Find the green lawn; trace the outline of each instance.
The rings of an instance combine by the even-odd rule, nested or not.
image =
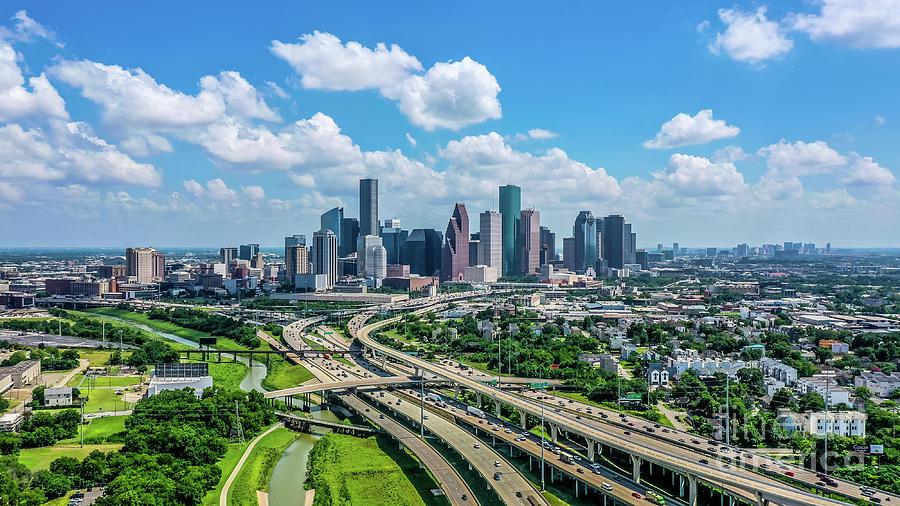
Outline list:
[[[123,387],[132,386],[140,384],[143,380],[143,376],[97,376],[94,381],[94,385],[100,387]],[[83,388],[87,387],[87,377],[82,374],[77,374],[66,384],[69,386]]]
[[[209,373],[213,380],[213,385],[228,390],[239,390],[241,383],[248,372],[249,367],[239,362],[225,361],[223,356],[223,362],[207,361],[209,365]],[[181,360],[184,362],[200,362],[193,359],[189,361]]]
[[[296,438],[297,434],[286,428],[278,428],[261,439],[255,446],[229,490],[228,505],[257,506],[256,490],[268,491],[269,480],[276,464],[287,449]]]
[[[219,497],[225,482],[228,478],[242,455],[249,444],[249,440],[247,442],[239,444],[235,443],[229,445],[225,455],[216,465],[222,470],[221,476],[216,488],[207,493],[202,502],[202,506],[217,506],[219,503]]]
[[[81,388],[81,393],[82,397],[88,397],[88,402],[85,404],[84,413],[108,412],[119,411],[128,409],[131,407],[123,401],[123,395],[115,395],[115,388],[107,388],[99,381],[95,384],[96,388],[90,389],[86,387]]]
[[[316,489],[314,505],[350,504],[433,505],[449,503],[444,496],[435,497],[428,491],[438,487],[427,470],[419,468],[418,462],[405,452],[397,449],[396,443],[388,439],[359,438],[331,433],[326,435],[319,440],[311,453],[307,486]]]
[[[169,333],[193,341],[198,342],[200,337],[208,337],[208,333],[182,327],[166,321],[149,319],[148,314],[116,308],[107,308],[93,308],[85,311],[89,313],[111,316],[142,324],[159,331]]]
[[[50,463],[57,458],[64,456],[72,457],[81,460],[94,450],[98,450],[106,452],[117,450],[122,447],[122,444],[104,444],[86,445],[83,447],[76,445],[58,445],[55,446],[24,449],[20,450],[19,461],[33,471],[43,469],[49,468]]]
[[[97,443],[102,443],[115,434],[125,431],[125,421],[128,416],[110,416],[91,420],[89,424],[84,426],[84,437],[86,442]],[[59,441],[59,444],[79,444],[81,435],[80,431],[75,437]]]
[[[265,379],[263,380],[262,385],[266,390],[277,390],[294,387],[298,386],[314,377],[312,373],[302,365],[292,365],[282,359],[272,361]]]

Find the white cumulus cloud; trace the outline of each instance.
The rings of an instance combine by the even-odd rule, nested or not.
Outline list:
[[[642,145],[647,149],[665,149],[683,146],[702,144],[721,139],[735,137],[741,132],[739,128],[728,124],[722,119],[713,119],[713,110],[704,108],[693,116],[681,112],[662,125],[659,131],[654,138],[646,141]]]
[[[735,9],[719,9],[718,15],[722,23],[727,27],[724,32],[717,33],[715,39],[708,44],[708,49],[714,54],[718,55],[723,53],[735,60],[748,63],[752,65],[757,65],[790,52],[793,47],[793,41],[786,36],[783,29],[778,23],[767,18],[765,7],[759,7],[755,12],[745,12]]]
[[[788,143],[783,139],[777,144],[773,144],[758,150],[757,154],[767,159],[767,165],[772,171],[789,176],[804,176],[831,172],[836,168],[846,164],[847,159],[823,141],[806,142],[800,141]]]
[[[654,174],[656,179],[665,183],[683,195],[701,197],[714,197],[739,193],[746,188],[743,176],[732,162],[713,162],[707,158],[677,153],[670,157],[667,167],[663,170]]]
[[[834,40],[858,48],[900,48],[900,0],[819,0],[820,10],[815,14],[794,14],[787,20],[793,29],[805,32],[814,40]]]
[[[11,45],[5,43],[0,40],[0,121],[9,121],[29,116],[37,116],[64,119],[69,118],[65,108],[65,103],[56,90],[49,82],[44,74],[28,78],[28,87],[24,86],[26,81],[18,62],[16,52]]]
[[[890,186],[896,181],[895,177],[891,171],[875,162],[872,157],[865,157],[859,156],[854,153],[851,154],[852,162],[847,173],[841,180],[842,183],[850,185],[859,185]]]
[[[302,36],[299,43],[272,42],[271,49],[274,54],[288,63],[301,78],[301,85],[307,88],[350,91],[376,89],[385,97],[397,102],[400,109],[413,123],[427,130],[442,128],[453,129],[501,117],[501,109],[498,97],[500,87],[496,79],[485,66],[466,56],[461,61],[439,62],[423,73],[424,69],[420,61],[396,45],[377,44],[374,50],[352,41],[344,43],[333,34],[318,32]]]

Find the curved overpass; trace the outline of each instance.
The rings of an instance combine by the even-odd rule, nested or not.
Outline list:
[[[804,506],[811,504],[830,505],[843,505],[848,503],[799,490],[783,483],[740,468],[726,470],[697,462],[694,452],[677,452],[671,447],[661,450],[659,445],[636,438],[625,438],[620,434],[597,427],[590,427],[563,413],[547,412],[543,409],[545,421],[569,433],[574,434],[594,443],[600,443],[688,476],[692,483],[692,489],[696,489],[697,479],[743,494],[748,493],[756,495],[759,502],[770,501],[783,505]],[[367,348],[374,350],[397,361],[409,364],[420,370],[441,376],[492,399],[534,416],[540,416],[543,408],[536,403],[457,374],[451,373],[431,363],[380,344],[369,337],[370,332],[399,321],[400,317],[389,318],[369,325],[364,325],[365,320],[373,313],[365,313],[353,318],[348,325],[352,334]],[[437,306],[421,308],[416,312],[433,309]]]

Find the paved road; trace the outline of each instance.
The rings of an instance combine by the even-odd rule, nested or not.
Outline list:
[[[278,423],[273,426],[256,437],[251,442],[248,446],[224,484],[220,494],[219,502],[219,506],[228,506],[228,493],[230,488],[253,449],[259,440],[276,429],[284,425],[280,423]]]
[[[478,504],[471,490],[459,474],[433,447],[396,421],[383,415],[379,417],[377,410],[355,395],[351,394],[344,394],[340,396],[343,402],[374,423],[379,426],[416,455],[419,459],[432,473],[451,504],[459,505]]]

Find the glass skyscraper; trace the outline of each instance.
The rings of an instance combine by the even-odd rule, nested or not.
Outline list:
[[[341,228],[343,223],[344,211],[343,207],[335,207],[322,214],[320,218],[320,230],[330,230],[335,234],[338,244],[338,250],[340,250],[342,238]]]
[[[359,217],[359,234],[362,238],[368,235],[375,236],[380,236],[380,225],[378,217],[378,179],[361,179],[359,182],[359,204],[360,208]]]
[[[519,270],[517,265],[518,261],[517,248],[521,208],[521,188],[514,185],[504,185],[499,188],[499,210],[502,216],[502,275],[517,274]]]

